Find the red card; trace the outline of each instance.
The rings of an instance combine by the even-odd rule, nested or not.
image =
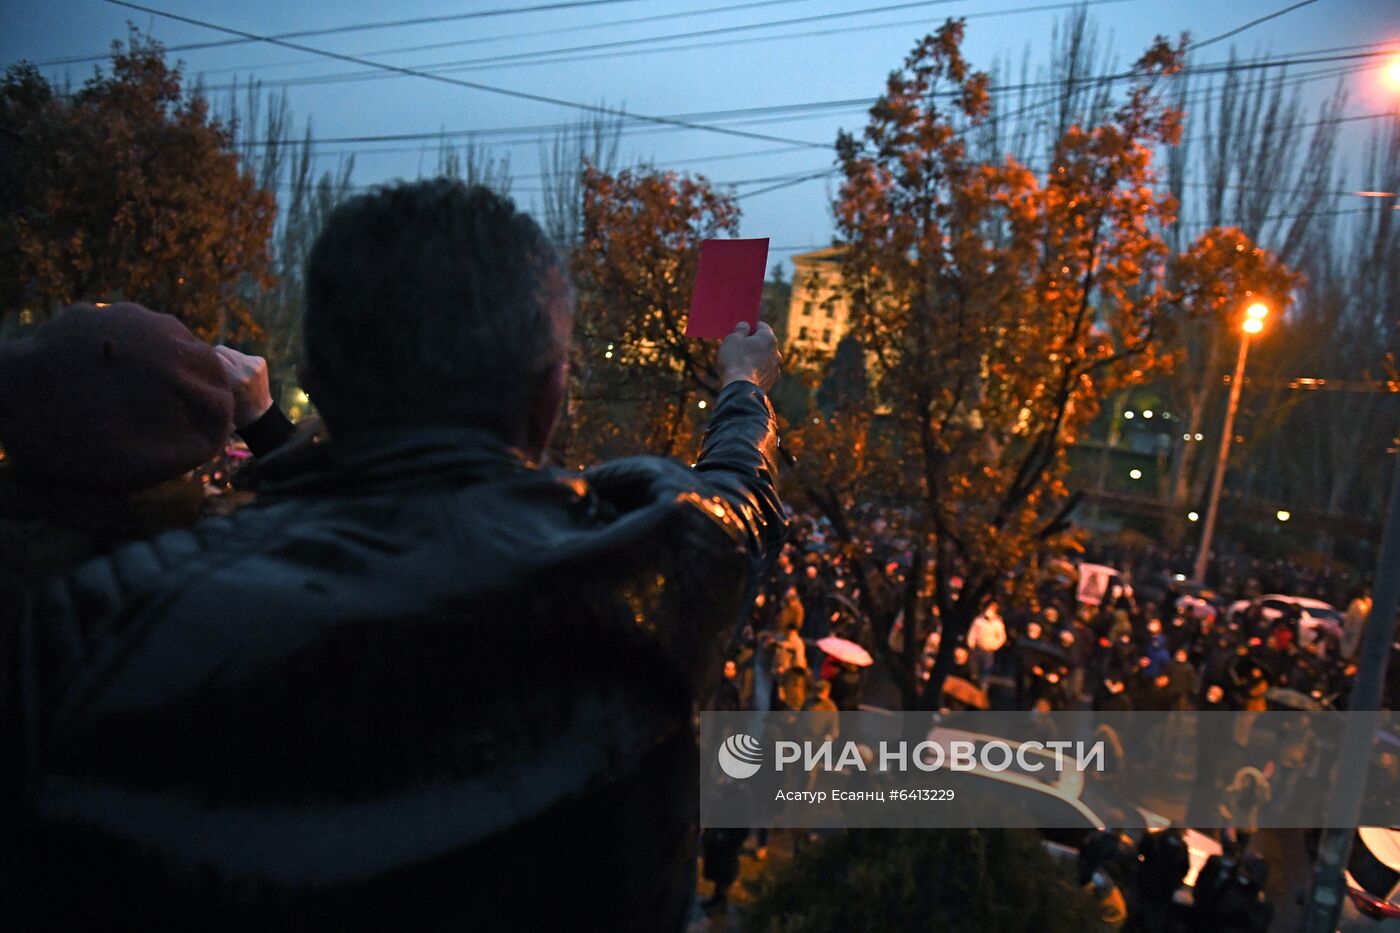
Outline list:
[[[769,242],[768,238],[726,240],[710,239],[701,242],[699,265],[685,335],[691,337],[720,340],[731,333],[740,321],[749,321],[751,332],[757,328]]]

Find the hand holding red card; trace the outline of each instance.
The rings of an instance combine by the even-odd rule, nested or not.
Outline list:
[[[751,333],[757,329],[769,242],[768,238],[726,240],[711,239],[702,241],[698,269],[685,336],[707,339],[721,339],[731,333],[739,322],[748,321]]]

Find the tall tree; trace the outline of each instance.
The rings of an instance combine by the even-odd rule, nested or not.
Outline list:
[[[570,401],[561,442],[566,445],[567,462],[578,462],[593,454],[645,450],[667,454],[692,453],[696,416],[720,388],[711,348],[683,335],[702,239],[738,233],[739,210],[733,198],[715,192],[704,178],[640,169],[608,174],[591,165],[584,168],[581,243],[573,255],[572,268],[579,294]]]
[[[1014,159],[978,160],[965,142],[988,116],[988,76],[974,71],[962,55],[963,22],[952,20],[916,45],[900,70],[891,74],[861,140],[842,134],[836,143],[844,178],[834,210],[846,248],[841,267],[856,336],[875,358],[874,393],[891,412],[892,436],[884,449],[898,461],[899,496],[916,507],[916,544],[904,602],[904,641],[921,640],[933,614],[942,621],[941,649],[924,700],[936,702],[955,647],[988,595],[1008,578],[1028,590],[1039,553],[1062,542],[1068,528],[1067,447],[1096,413],[1100,397],[1145,379],[1161,366],[1171,306],[1164,282],[1166,248],[1157,230],[1173,218],[1174,203],[1153,191],[1152,147],[1179,139],[1179,115],[1160,100],[1159,79],[1177,69],[1181,53],[1160,37],[1139,61],[1126,100],[1096,125],[1071,122],[1057,141],[1045,181]],[[908,704],[917,685],[903,658],[888,658]],[[927,613],[912,595],[927,579],[931,608]],[[894,619],[887,617],[878,624],[888,633]]]
[[[180,68],[167,65],[161,45],[134,32],[125,47],[115,46],[109,74],[98,73],[71,95],[53,88],[32,66],[12,66],[0,87],[0,134],[8,138],[5,173],[12,178],[0,218],[0,314],[29,310],[39,318],[70,302],[132,300],[177,315],[199,335],[212,339],[257,333],[248,296],[271,283],[268,243],[275,213],[273,197],[241,168],[228,126],[212,118],[203,96],[182,93]]]

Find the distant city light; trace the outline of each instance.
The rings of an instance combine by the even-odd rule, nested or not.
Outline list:
[[[612,359],[614,355],[612,351],[610,350],[604,353],[605,359]]]
[[[698,408],[703,409],[707,408],[707,401],[702,399],[698,401]]]
[[[1262,303],[1254,303],[1247,308],[1247,316],[1251,319],[1262,320],[1268,316],[1269,310],[1267,306]]]
[[[1142,414],[1145,419],[1150,419],[1154,417],[1154,410],[1148,409],[1144,410]]]
[[[1124,411],[1123,416],[1124,419],[1129,420],[1133,419],[1135,417],[1135,413],[1132,411]]]
[[[1194,440],[1198,442],[1203,440],[1203,434],[1197,432],[1194,436]]]
[[[1280,510],[1276,512],[1276,517],[1279,522],[1288,522],[1291,518],[1291,513],[1287,510]]]
[[[1183,433],[1182,437],[1184,441],[1188,441],[1189,442],[1192,438],[1191,434],[1187,433]]]
[[[1129,477],[1134,480],[1138,480],[1142,478],[1143,474],[1140,469],[1135,468],[1129,471]]]
[[[1190,511],[1187,516],[1190,522],[1195,522],[1199,521],[1199,513],[1195,511]]]
[[[1257,334],[1263,331],[1263,322],[1260,318],[1250,317],[1243,323],[1243,330],[1248,334]]]

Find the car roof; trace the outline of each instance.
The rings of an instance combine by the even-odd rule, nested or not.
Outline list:
[[[1400,872],[1400,830],[1381,827],[1360,827],[1358,832],[1367,849],[1386,867]]]
[[[1257,598],[1261,600],[1273,600],[1288,603],[1306,609],[1323,609],[1336,612],[1336,607],[1324,601],[1307,597],[1291,596],[1280,594],[1267,594]]]

